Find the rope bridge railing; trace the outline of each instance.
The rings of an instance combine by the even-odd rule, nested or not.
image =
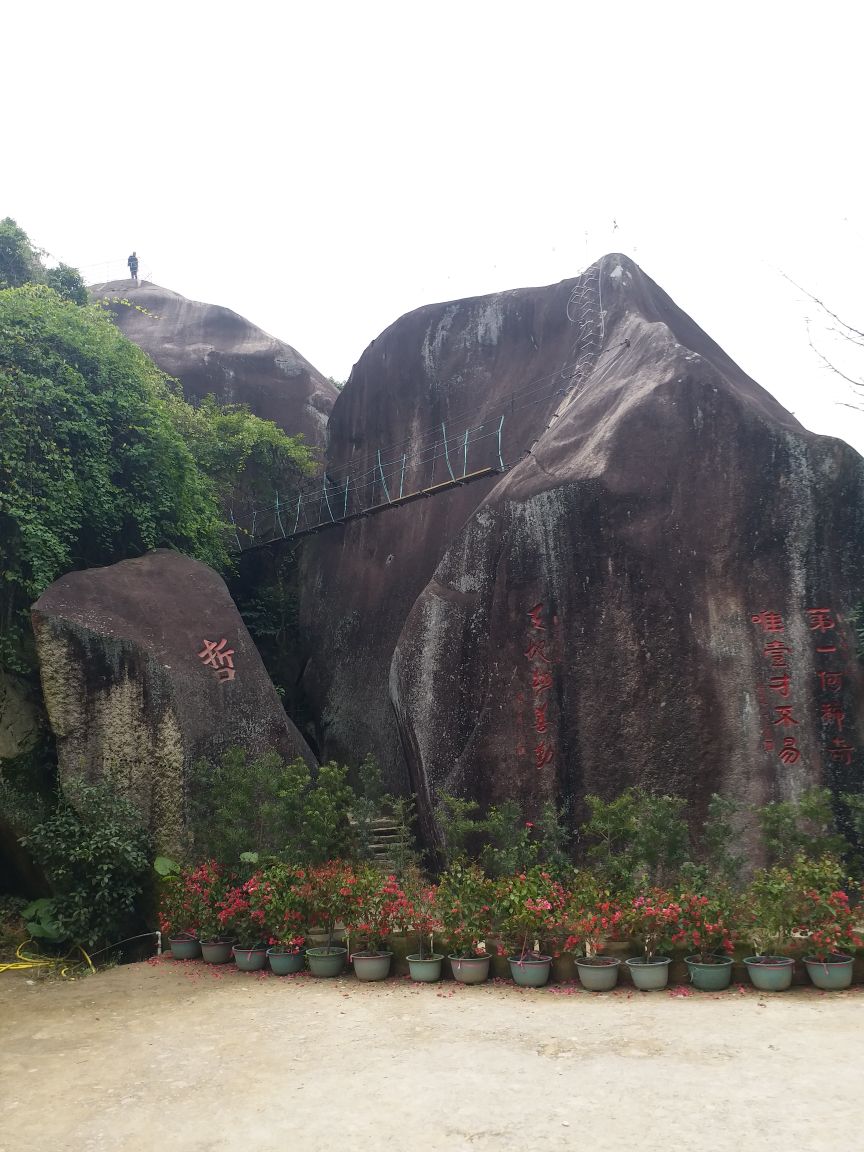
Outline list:
[[[339,523],[343,524],[391,507],[403,505],[505,471],[502,442],[505,418],[502,414],[497,423],[466,427],[452,434],[442,422],[439,437],[418,450],[393,454],[376,449],[373,467],[337,480],[326,469],[316,488],[307,488],[290,495],[275,493],[272,504],[251,508],[248,525],[241,526],[230,513],[237,550],[244,551],[283,540],[296,539]]]
[[[566,308],[567,319],[579,329],[564,367],[532,381],[494,406],[485,412],[483,424],[469,424],[453,434],[444,423],[385,448],[379,448],[338,476],[326,469],[320,482],[289,495],[276,493],[271,503],[246,510],[242,526],[231,511],[231,522],[237,550],[243,552],[285,540],[293,540],[391,508],[507,471],[502,443],[505,417],[529,405],[561,397],[545,428],[551,428],[580,393],[603,348],[605,328],[601,289],[602,259],[583,273],[571,292]],[[538,440],[521,454],[532,452]]]

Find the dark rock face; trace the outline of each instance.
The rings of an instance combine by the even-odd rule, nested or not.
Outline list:
[[[516,459],[537,436],[561,400],[576,328],[566,320],[566,305],[575,280],[551,288],[519,290],[489,297],[426,306],[400,319],[367,347],[335,405],[328,428],[328,473],[339,477],[363,473],[378,446],[397,446],[408,458],[403,486],[409,492],[447,478],[441,424],[452,434],[470,426],[493,434],[505,414],[502,447],[505,460]],[[297,551],[300,562],[300,623],[309,645],[302,687],[307,708],[318,720],[318,743],[321,755],[354,762],[370,750],[383,766],[391,787],[408,790],[410,781],[387,685],[390,663],[403,623],[451,542],[494,483],[493,478],[307,538]],[[497,463],[497,438],[492,434],[469,454],[470,469]],[[528,396],[521,393],[529,382],[534,386]]]
[[[184,798],[197,760],[217,758],[230,747],[242,747],[254,755],[273,748],[288,760],[300,755],[315,764],[308,747],[286,716],[258,653],[221,578],[208,567],[172,551],[161,550],[105,568],[72,573],[51,584],[32,610],[46,708],[57,742],[60,777],[117,775],[140,808],[164,851],[177,851],[185,832]]]
[[[186,398],[201,398],[211,393],[224,403],[243,403],[256,415],[273,421],[291,435],[302,433],[310,446],[323,447],[327,419],[339,392],[292,347],[272,337],[227,308],[194,301],[145,281],[135,287],[128,281],[115,281],[90,287],[91,298],[107,299],[119,328],[164,370],[181,381]]]
[[[427,835],[434,839],[434,796],[441,789],[474,796],[484,803],[516,796],[531,814],[545,798],[580,800],[590,790],[609,796],[633,782],[652,785],[690,797],[696,816],[714,790],[757,804],[823,780],[838,788],[859,787],[863,777],[861,682],[849,618],[864,591],[864,460],[843,443],[811,434],[725,355],[640,269],[624,257],[606,256],[600,266],[602,345],[575,390],[520,409],[505,432],[505,460],[516,464],[505,476],[322,534],[302,547],[307,598],[301,616],[313,643],[304,683],[321,716],[325,750],[373,749],[401,783],[417,790]],[[565,309],[575,282],[420,310],[397,322],[365,352],[332,414],[330,458],[334,466],[350,457],[352,446],[395,442],[471,406],[478,422],[530,381],[572,365],[579,352]]]

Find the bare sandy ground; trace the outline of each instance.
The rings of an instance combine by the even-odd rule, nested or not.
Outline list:
[[[381,985],[255,975],[166,960],[127,966],[72,982],[27,982],[19,972],[0,976],[0,1152],[162,1152],[259,1152],[295,1148],[414,1152],[577,1149],[653,1152],[696,1149],[819,1152],[864,1148],[861,1069],[864,1064],[864,990],[827,994],[802,989],[772,997],[737,988],[721,995],[619,992],[595,996],[568,986],[525,992],[503,984],[419,986],[400,980]]]

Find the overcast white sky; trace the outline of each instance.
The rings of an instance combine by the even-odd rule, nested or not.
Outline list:
[[[850,2],[576,3],[440,0],[436,3],[206,3],[181,0],[122,3],[9,0],[0,27],[5,105],[0,173],[0,215],[12,215],[37,243],[95,280],[125,276],[125,258],[134,247],[148,278],[190,297],[229,306],[296,347],[325,374],[344,379],[366,345],[399,315],[424,303],[561,280],[613,248],[628,253],[751,374],[812,429],[842,436],[864,452],[864,415],[841,406],[850,392],[809,350],[804,320],[817,310],[779,274],[782,270],[864,328],[859,272],[864,246],[861,71],[862,5]]]

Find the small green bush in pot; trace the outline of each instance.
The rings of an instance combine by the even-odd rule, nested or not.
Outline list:
[[[741,899],[741,921],[744,933],[754,942],[755,954],[744,959],[753,985],[763,991],[782,991],[791,986],[794,962],[790,956],[783,954],[792,941],[798,918],[798,904],[795,882],[789,867],[777,865],[770,868],[757,870]]]
[[[307,948],[307,960],[313,975],[333,977],[341,974],[348,949],[342,945],[333,944],[337,924],[350,921],[356,906],[356,894],[357,876],[353,866],[337,859],[324,864],[307,869],[305,881],[300,888],[307,900],[310,926],[327,932],[327,940],[324,947]]]
[[[441,876],[438,888],[438,902],[443,935],[449,946],[451,964],[455,979],[465,983],[478,983],[488,978],[490,955],[487,945],[493,929],[492,903],[494,898],[493,884],[478,865],[461,860],[453,863]]]
[[[734,922],[732,894],[715,892],[711,896],[689,891],[678,896],[680,915],[676,931],[672,937],[672,944],[694,951],[686,957],[690,978],[695,987],[705,991],[716,991],[728,987],[731,982],[732,957],[738,932]]]
[[[443,955],[435,951],[434,938],[442,929],[438,908],[438,890],[436,885],[430,883],[415,866],[408,871],[403,882],[403,906],[401,912],[401,923],[405,932],[416,937],[418,944],[417,952],[407,955],[411,979],[421,982],[434,982],[440,979]]]
[[[388,976],[392,953],[386,946],[403,909],[404,894],[395,876],[385,875],[374,865],[368,864],[357,867],[353,902],[345,917],[345,929],[349,939],[361,945],[353,953],[351,959],[359,980],[380,980]]]
[[[499,951],[508,957],[514,982],[527,986],[538,986],[547,983],[551,966],[553,952],[557,950],[561,929],[565,897],[564,887],[542,866],[536,865],[524,872],[499,880],[495,886],[494,904],[498,920],[497,926],[502,945]],[[543,944],[549,949],[548,953],[543,951]]]
[[[573,954],[580,981],[588,991],[609,991],[617,984],[620,959],[603,954],[608,940],[617,934],[621,926],[623,914],[620,904],[605,887],[601,886],[593,874],[582,871],[574,876],[567,891],[562,917],[562,925],[565,937],[564,951]]]
[[[624,908],[623,924],[630,935],[639,939],[642,945],[642,956],[629,958],[626,962],[637,988],[644,991],[657,990],[666,986],[668,982],[668,968],[671,961],[670,957],[659,954],[661,949],[671,949],[672,941],[680,922],[681,908],[669,892],[661,888],[652,888],[634,897]]]

